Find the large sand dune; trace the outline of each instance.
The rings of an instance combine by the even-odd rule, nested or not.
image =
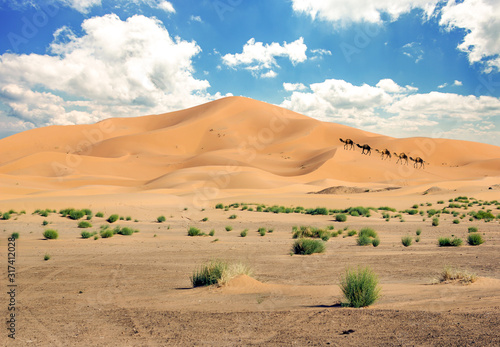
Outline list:
[[[132,118],[112,118],[93,125],[53,126],[28,131],[0,140],[0,165],[1,189],[3,197],[61,192],[65,190],[90,186],[90,194],[95,193],[95,186],[107,187],[101,192],[122,192],[124,187],[139,190],[172,189],[184,191],[198,187],[209,186],[221,189],[267,189],[310,184],[326,189],[329,180],[351,183],[370,182],[407,186],[444,181],[480,179],[489,176],[500,176],[500,147],[456,140],[421,138],[398,139],[366,132],[338,124],[321,122],[275,106],[243,97],[229,97],[185,110],[164,114]],[[411,161],[406,165],[396,164],[396,158],[381,160],[380,155],[373,150],[370,156],[360,154],[362,149],[345,150],[338,138],[349,138],[360,144],[368,144],[374,149],[388,149],[393,153],[405,152],[408,156],[421,157],[426,161],[425,169],[415,169]],[[85,194],[85,189],[80,189],[78,194]]]

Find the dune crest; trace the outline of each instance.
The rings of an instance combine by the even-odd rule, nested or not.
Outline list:
[[[337,124],[322,122],[276,106],[242,97],[228,97],[189,109],[163,114],[131,118],[111,118],[92,125],[53,126],[31,130],[0,140],[0,177],[4,178],[0,190],[14,195],[39,194],[88,186],[125,187],[134,188],[140,191],[160,189],[192,189],[191,181],[195,186],[207,186],[219,189],[266,189],[331,180],[343,182],[368,182],[401,185],[412,185],[452,180],[472,180],[500,176],[500,147],[463,141],[423,138],[396,139]],[[382,160],[374,149],[386,149],[394,153],[405,152],[408,156],[424,158],[425,168],[416,168],[412,160],[406,165],[396,164],[396,158]],[[358,144],[369,144],[372,149],[371,155],[362,155],[360,149],[346,150],[339,138],[351,139]]]

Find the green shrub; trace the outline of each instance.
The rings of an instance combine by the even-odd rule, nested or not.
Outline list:
[[[92,227],[92,224],[87,221],[82,221],[78,223],[78,228],[88,228]]]
[[[208,221],[208,217],[205,217],[200,221],[204,222]]]
[[[215,208],[218,209],[223,209],[224,207],[225,206],[221,203],[217,203],[219,204],[216,204]]]
[[[417,236],[421,235],[421,229],[417,229],[416,234]]]
[[[453,224],[458,224],[461,222],[457,219],[454,219],[453,222]]]
[[[404,246],[407,247],[411,245],[412,243],[412,237],[408,236],[404,236],[406,237],[402,237],[401,241]]]
[[[69,215],[68,215],[70,219],[77,220],[82,218],[86,215],[84,211],[80,210],[74,210],[70,211]]]
[[[242,263],[236,263],[230,264],[224,261],[218,260],[213,260],[202,266],[197,271],[196,269],[190,279],[193,287],[206,286],[217,284],[222,285],[228,282],[233,278],[243,274],[250,276],[251,274],[251,269]]]
[[[55,230],[52,229],[48,229],[44,231],[43,236],[47,239],[57,239],[58,237],[58,232]]]
[[[476,233],[478,232],[478,228],[476,227],[469,227],[468,229],[468,233]]]
[[[378,285],[378,277],[367,267],[365,268],[358,268],[358,270],[346,270],[345,274],[341,279],[340,284],[340,288],[346,300],[345,306],[349,306],[357,308],[371,305],[379,298],[380,292],[380,288]]]
[[[416,237],[415,242],[418,242],[416,243],[420,242],[420,237]]]
[[[126,221],[131,221],[132,220],[131,216],[127,216],[126,219]]]
[[[11,234],[11,238],[18,239],[19,239],[19,235],[20,236],[18,232],[14,232]]]
[[[369,228],[362,228],[359,233],[358,235],[357,244],[361,246],[364,246],[372,244],[373,246],[373,239],[377,239],[377,234],[373,229]]]
[[[243,229],[245,230],[241,231],[240,236],[242,237],[246,237],[248,232],[248,229]]]
[[[93,233],[86,231],[82,231],[81,233],[81,237],[84,239],[86,239],[91,237],[97,234],[96,232],[91,232]]]
[[[109,238],[113,236],[115,235],[113,234],[115,234],[113,230],[105,228],[106,229],[103,229],[100,233],[101,238]]]
[[[226,232],[227,230],[228,232],[233,230],[233,227],[231,226],[226,226],[225,228]]]
[[[95,214],[95,217],[102,218],[104,217],[104,214],[101,212],[99,212]]]
[[[372,238],[371,238],[368,236],[364,235],[360,235],[357,240],[357,244],[360,246],[365,246],[371,244],[372,244]]]
[[[344,214],[338,214],[335,216],[335,220],[338,222],[345,222],[347,220],[347,216]]]
[[[388,211],[395,212],[396,212],[396,209],[394,208],[389,207],[385,206],[381,206],[383,207],[379,207],[378,210]]]
[[[200,231],[201,230],[195,227],[190,227],[188,230],[188,236],[201,236],[205,235]]]
[[[158,223],[162,223],[166,221],[166,220],[165,216],[162,215],[162,216],[157,217],[157,221]]]
[[[238,216],[234,214],[228,217],[230,218],[227,219],[236,219],[237,217]]]
[[[447,237],[442,237],[438,239],[438,245],[441,247],[457,246],[461,246],[463,242],[460,238],[455,238],[451,239]]]
[[[380,239],[377,237],[372,239],[372,244],[374,247],[378,247],[378,246],[380,243]]]
[[[126,236],[129,236],[136,232],[138,232],[138,230],[135,230],[131,228],[127,227],[123,227],[117,231],[118,234]]]
[[[433,218],[432,222],[432,226],[438,226],[439,224],[439,219],[437,218]]]
[[[215,232],[215,230],[213,229],[209,232],[209,236],[214,236]]]
[[[468,244],[472,246],[476,246],[481,244],[485,242],[484,241],[479,233],[472,233],[468,235],[468,241],[467,239]]]
[[[119,216],[117,214],[113,214],[106,220],[110,223],[113,223],[117,221],[118,219],[119,221]]]
[[[301,238],[297,240],[293,244],[292,248],[292,252],[296,254],[305,255],[309,255],[315,253],[321,253],[325,251],[325,245],[323,241],[313,239]]]
[[[308,214],[315,215],[328,215],[329,213],[328,209],[324,207],[318,207],[314,209],[309,209],[305,212]]]
[[[351,230],[346,234],[351,237],[352,236],[356,235],[357,233],[357,231],[355,230]]]
[[[44,256],[44,260],[46,261],[50,260],[51,256],[49,254],[45,254]]]
[[[301,226],[299,227],[295,226],[292,228],[293,236],[291,236],[295,239],[298,238],[302,238],[306,237],[313,238],[320,238],[324,241],[326,241],[330,238],[331,234],[329,231],[322,229],[309,226]]]
[[[265,236],[266,232],[267,232],[266,228],[261,227],[261,228],[258,229],[258,231],[261,236]]]
[[[377,237],[377,233],[371,228],[362,228],[359,233],[359,235],[365,235],[373,238]]]
[[[4,214],[3,212],[2,219],[5,220],[9,220],[11,218],[11,214],[7,212],[5,212]]]

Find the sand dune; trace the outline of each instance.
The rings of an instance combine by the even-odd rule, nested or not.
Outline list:
[[[327,180],[343,181],[348,186],[357,182],[367,182],[400,186],[428,184],[435,182],[477,179],[500,176],[500,147],[463,141],[425,138],[396,139],[367,132],[338,124],[321,122],[279,107],[242,97],[230,97],[178,112],[133,118],[113,118],[92,125],[54,126],[31,130],[0,140],[0,175],[4,178],[0,187],[2,194],[22,196],[26,194],[63,191],[80,187],[79,194],[85,194],[84,186],[93,186],[89,194],[95,194],[95,186],[106,186],[105,193],[115,186],[118,192],[123,187],[132,187],[138,190],[172,189],[189,190],[196,186],[208,185],[221,189],[269,189],[324,181],[327,189]],[[360,149],[345,150],[338,138],[349,138],[360,144],[368,144],[374,149],[389,149],[391,153],[405,152],[408,156],[425,158],[425,169],[415,169],[412,161],[405,165],[396,164],[396,158],[381,160],[380,155],[373,150],[370,156],[362,155]]]

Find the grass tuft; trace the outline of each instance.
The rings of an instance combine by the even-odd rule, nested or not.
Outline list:
[[[477,276],[473,273],[463,270],[456,269],[449,267],[445,267],[438,280],[438,282],[442,283],[459,282],[464,284],[468,284],[476,282]]]
[[[413,241],[411,236],[404,236],[406,237],[402,237],[401,241],[403,245],[403,246],[408,247],[412,244],[412,240]]]
[[[196,270],[190,278],[193,286],[194,287],[214,285],[214,284],[223,285],[229,282],[233,278],[239,275],[243,274],[251,276],[251,269],[247,266],[241,263],[230,263],[220,260],[213,260]]]
[[[323,241],[312,239],[301,238],[297,240],[293,244],[292,248],[292,252],[296,254],[305,255],[309,255],[315,253],[321,253],[325,251],[325,244]]]
[[[355,307],[356,308],[369,306],[375,302],[380,297],[380,288],[378,285],[378,279],[376,274],[367,267],[363,268],[360,267],[356,270],[347,269],[340,282],[340,287],[346,300],[345,306]]]
[[[448,237],[442,237],[438,239],[438,244],[440,247],[461,246],[463,242],[462,239],[458,238],[454,238],[452,239]]]
[[[78,228],[88,228],[92,227],[92,224],[90,222],[86,221],[80,221],[78,224]]]
[[[479,233],[472,233],[468,235],[468,237],[467,241],[469,245],[474,246],[480,245],[480,244],[484,243],[484,241]]]

